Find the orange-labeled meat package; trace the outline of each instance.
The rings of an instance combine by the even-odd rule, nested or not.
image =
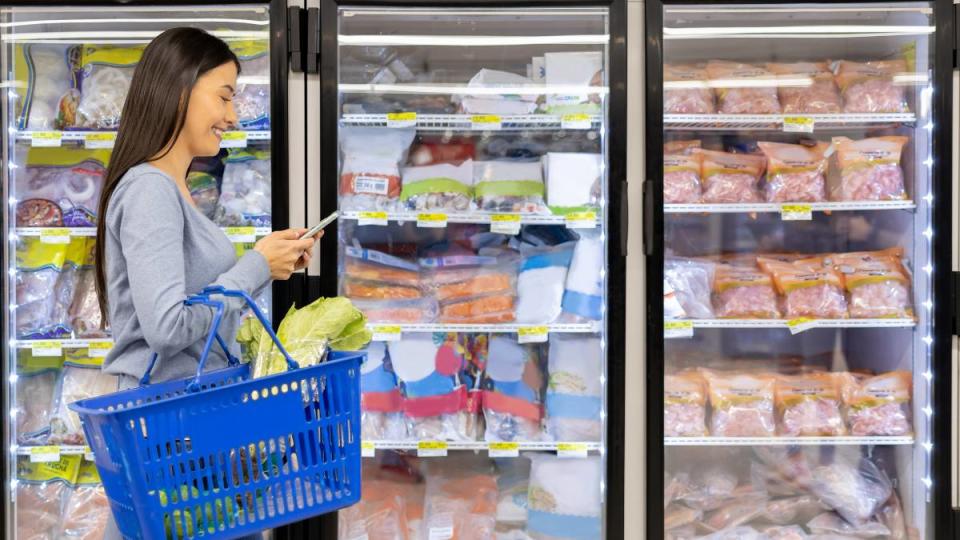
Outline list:
[[[842,393],[847,412],[847,420],[852,436],[906,436],[912,433],[910,408],[912,379],[911,373],[907,371],[894,371],[874,376],[867,376],[859,374],[846,374],[843,379]]]
[[[910,318],[914,315],[910,299],[910,279],[908,273],[902,263],[903,249],[898,247],[876,252],[858,252],[834,254],[825,258],[826,264],[831,265],[843,274],[845,287],[847,291],[850,316],[856,318]]]
[[[701,373],[694,371],[686,371],[675,374],[664,376],[664,430],[665,436],[676,437],[690,437],[703,436],[707,435],[706,422],[706,385]]]
[[[707,383],[711,408],[710,431],[713,436],[732,437],[771,437],[775,435],[774,397],[775,389],[775,377],[767,374],[737,373],[726,373],[707,370],[701,370]]]
[[[397,206],[401,191],[400,164],[405,161],[408,150],[416,134],[416,129],[385,129],[373,127],[344,127],[340,133],[340,148],[342,155],[342,166],[339,185],[341,209],[352,210],[391,210]]]
[[[825,153],[831,144],[822,142],[812,146],[767,142],[759,142],[758,146],[767,158],[767,178],[764,188],[767,202],[821,202],[827,199],[825,174],[827,169],[827,159]]]
[[[345,246],[343,250],[344,260],[341,283],[340,294],[352,299],[389,300],[406,300],[419,298],[423,296],[420,285],[420,276],[418,264],[405,259],[377,251],[356,246]]]
[[[778,80],[778,96],[783,109],[783,113],[788,114],[804,113],[809,114],[834,114],[842,112],[842,106],[841,97],[833,75],[826,62],[798,62],[794,63],[770,63],[766,64],[767,69],[776,75]]]
[[[424,283],[427,291],[439,304],[439,321],[449,323],[482,324],[515,321],[515,312],[517,261],[507,256],[452,255],[419,259],[424,272]]]
[[[825,318],[829,319],[844,318],[848,316],[846,299],[844,293],[842,275],[833,268],[824,266],[822,258],[812,258],[789,262],[783,262],[759,257],[758,262],[763,269],[772,274],[776,288],[783,297],[783,311],[786,318],[791,319],[804,317],[809,318]]]
[[[844,101],[844,113],[894,113],[909,112],[905,92],[906,86],[896,84],[894,77],[907,71],[906,60],[872,61],[863,63],[841,60],[832,63],[832,68]]]
[[[709,88],[706,71],[703,66],[670,64],[664,64],[663,68],[664,82],[664,94],[663,113],[668,114],[712,114],[716,112],[713,89]]]
[[[736,266],[729,264],[718,264],[715,270],[713,286],[713,301],[716,315],[721,318],[780,318],[777,294],[771,276],[758,268],[754,262],[753,266]]]
[[[695,149],[694,153],[702,156],[701,180],[703,187],[702,201],[706,203],[755,203],[762,202],[759,188],[759,184],[765,168],[766,161],[763,157],[745,154],[739,154],[699,149]]]
[[[663,172],[664,194],[664,203],[690,204],[699,202],[701,197],[701,170],[702,154],[692,151],[701,147],[699,139],[689,141],[675,141],[664,144],[664,168]]]
[[[779,423],[779,434],[787,436],[838,436],[846,434],[846,430],[842,413],[841,379],[835,373],[808,373],[792,376],[780,375],[776,383],[776,406]]]
[[[495,537],[497,501],[497,485],[494,475],[481,472],[470,474],[465,471],[454,471],[429,468],[428,472],[424,510],[423,537],[438,538],[447,538],[453,540],[484,540]]]
[[[781,107],[777,93],[777,82],[775,74],[761,66],[736,62],[722,61],[709,61],[706,68],[710,86],[715,89],[718,103],[718,112],[722,114],[777,114],[781,112]]]
[[[900,164],[903,147],[910,140],[906,136],[884,136],[854,141],[845,137],[834,137],[833,142],[835,149],[836,162],[840,171],[839,183],[832,186],[830,199],[840,201],[869,200],[899,200],[907,198],[903,172]]]

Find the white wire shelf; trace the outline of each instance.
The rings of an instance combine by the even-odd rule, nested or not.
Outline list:
[[[65,445],[49,445],[37,446],[17,445],[15,454],[23,456],[32,455],[38,453],[57,453],[60,455],[87,455],[92,453],[89,447],[85,446]]]
[[[15,230],[17,235],[27,237],[51,237],[56,238],[61,236],[78,237],[96,237],[96,227],[17,227]],[[241,238],[245,236],[261,237],[270,234],[273,230],[269,227],[220,227],[231,238]]]
[[[795,445],[814,446],[828,446],[851,445],[861,446],[868,445],[914,445],[915,439],[911,436],[900,436],[896,437],[884,436],[867,437],[863,436],[839,436],[835,437],[680,437],[664,437],[664,446],[791,446]]]
[[[38,146],[49,146],[58,147],[65,143],[77,143],[85,145],[89,148],[112,148],[117,134],[117,130],[78,130],[50,131],[24,130],[15,132],[15,140]],[[238,130],[226,132],[221,144],[221,148],[245,147],[251,142],[262,142],[271,140],[271,130]],[[34,139],[43,140],[43,143],[34,142]]]
[[[508,213],[479,212],[472,212],[449,213],[444,214],[448,223],[477,224],[491,224],[494,220],[494,216],[501,216],[508,217],[505,221],[516,219],[523,225],[565,225],[569,219],[564,215],[542,214]],[[367,214],[376,214],[385,215],[388,222],[392,221],[401,223],[408,222],[417,222],[421,213],[412,211],[371,212],[350,211],[344,211],[339,214],[342,219],[357,220],[371,219]],[[602,216],[596,216],[595,220],[597,224],[602,223]]]
[[[600,321],[587,323],[562,323],[539,325],[505,323],[501,324],[456,324],[434,323],[410,323],[402,324],[380,323],[372,323],[367,325],[374,335],[374,340],[381,341],[398,340],[401,333],[416,332],[453,332],[476,333],[509,333],[540,334],[545,335],[551,333],[599,333],[602,327]]]
[[[599,452],[602,443],[594,442],[570,443],[544,442],[518,442],[504,444],[516,450],[523,451],[555,451],[564,446],[574,446],[589,452]],[[423,441],[416,441],[368,440],[363,443],[371,443],[376,450],[390,450],[417,451]],[[502,443],[493,443],[479,441],[453,442],[440,443],[446,446],[446,450],[471,450],[478,451],[489,450]]]
[[[79,349],[90,348],[92,344],[95,347],[112,347],[114,341],[110,338],[65,338],[61,339],[23,339],[13,340],[13,344],[15,348],[24,349],[40,348]]]
[[[912,123],[916,122],[916,115],[912,113],[857,113],[853,114],[798,114],[794,115],[774,114],[763,115],[701,114],[664,114],[663,118],[665,130],[784,130],[785,123],[804,125],[808,130],[827,129],[851,129],[861,127],[878,127],[878,125]],[[794,119],[802,119],[798,123]]]
[[[493,130],[508,131],[543,130],[547,131],[570,130],[595,130],[601,127],[602,116],[597,114],[585,115],[554,115],[542,114],[518,115],[431,114],[416,114],[415,118],[400,122],[391,119],[389,114],[343,114],[340,122],[340,126],[391,127],[415,127],[419,130],[426,131],[448,130],[465,131],[489,131]]]
[[[726,213],[779,213],[784,211],[784,205],[797,206],[809,206],[811,211],[820,212],[847,211],[898,210],[916,210],[916,202],[908,200],[895,200],[893,201],[856,201],[834,202],[798,203],[712,204],[664,204],[664,212],[668,214],[703,214]]]
[[[807,328],[891,328],[914,327],[916,323],[915,319],[907,318],[851,319],[814,319],[801,321],[797,320],[775,319],[696,319],[666,320],[673,325],[690,323],[693,328],[781,328],[786,329],[792,326],[801,324]]]

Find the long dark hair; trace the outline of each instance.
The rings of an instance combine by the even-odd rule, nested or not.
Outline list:
[[[115,145],[107,168],[104,186],[99,201],[95,253],[96,288],[103,327],[107,325],[109,316],[105,269],[105,237],[108,203],[120,180],[131,167],[160,158],[167,154],[181,133],[186,117],[190,94],[198,78],[210,70],[232,61],[240,71],[239,60],[225,42],[200,29],[183,27],[165,30],[149,43],[135,69],[128,94],[124,104]]]

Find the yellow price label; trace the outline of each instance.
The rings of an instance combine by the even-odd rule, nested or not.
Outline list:
[[[361,441],[361,457],[371,458],[375,456],[375,444],[371,441]]]
[[[385,220],[388,219],[388,213],[384,212],[363,211],[359,213],[359,219],[381,219]]]
[[[495,214],[491,216],[491,222],[498,223],[520,223],[521,219],[519,214]]]
[[[231,242],[238,243],[251,243],[256,242],[256,227],[225,227],[224,232]]]
[[[30,348],[33,356],[38,357],[58,357],[63,355],[62,344],[60,341],[52,340],[43,340],[41,341],[35,341],[30,343]]]
[[[387,212],[379,211],[361,211],[358,215],[358,225],[377,225],[384,226],[388,225],[388,216]]]
[[[488,444],[488,452],[490,457],[517,457],[519,454],[519,443],[513,442],[492,442]]]
[[[596,227],[597,216],[595,212],[591,211],[586,211],[584,212],[574,212],[570,213],[565,216],[566,224],[567,228],[592,228]]]
[[[557,449],[558,457],[587,457],[587,445],[584,443],[562,443],[557,443]]]
[[[400,341],[402,330],[401,326],[395,325],[376,325],[371,327],[372,339],[374,341]]]
[[[35,447],[31,447],[29,450],[30,461],[33,463],[43,463],[59,461],[60,459],[60,447],[56,446],[39,446]]]
[[[387,127],[411,127],[416,125],[417,121],[417,112],[396,112],[387,114]]]
[[[221,148],[242,148],[247,146],[247,141],[248,135],[246,131],[227,131],[222,134],[221,143]]]
[[[111,342],[92,342],[88,344],[88,356],[95,358],[99,358],[106,357],[110,350],[112,349],[113,345]]]
[[[513,235],[519,234],[521,227],[521,217],[517,214],[495,214],[490,216],[491,223],[490,226],[490,231],[494,233]]]
[[[417,451],[418,457],[442,457],[447,455],[448,445],[445,441],[418,441]]]
[[[562,129],[590,129],[592,123],[590,114],[580,113],[575,114],[566,114],[561,117],[561,125]]]
[[[519,327],[517,331],[519,343],[541,343],[547,341],[548,333],[548,326],[530,326],[528,327]]]
[[[420,213],[417,217],[417,223],[418,227],[433,228],[442,228],[447,226],[447,215],[440,213]]]
[[[40,230],[40,239],[41,243],[52,244],[69,244],[71,240],[70,230],[66,228],[45,228]]]
[[[490,130],[499,130],[502,126],[502,120],[500,116],[496,115],[473,115],[471,118],[471,124],[473,129]]]
[[[809,117],[795,116],[788,116],[783,119],[783,128],[785,132],[790,132],[813,133],[815,123],[813,118]]]
[[[686,320],[670,320],[664,322],[664,337],[669,338],[692,337],[694,325],[692,321]]]
[[[808,204],[783,204],[781,207],[781,216],[783,220],[812,220],[812,205]]]
[[[787,326],[791,333],[792,334],[796,334],[815,327],[817,324],[817,320],[805,317],[800,317],[787,321]]]
[[[31,146],[36,147],[58,147],[61,145],[62,137],[62,132],[58,131],[40,131],[31,133]]]
[[[84,145],[86,149],[105,148],[113,148],[116,138],[116,133],[112,132],[98,132],[96,133],[88,133],[84,135]]]

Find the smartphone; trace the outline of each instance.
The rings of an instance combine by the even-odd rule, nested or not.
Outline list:
[[[339,211],[335,211],[323,219],[318,224],[311,228],[298,239],[307,239],[311,238],[315,236],[322,230],[327,226],[334,221],[339,217]]]

